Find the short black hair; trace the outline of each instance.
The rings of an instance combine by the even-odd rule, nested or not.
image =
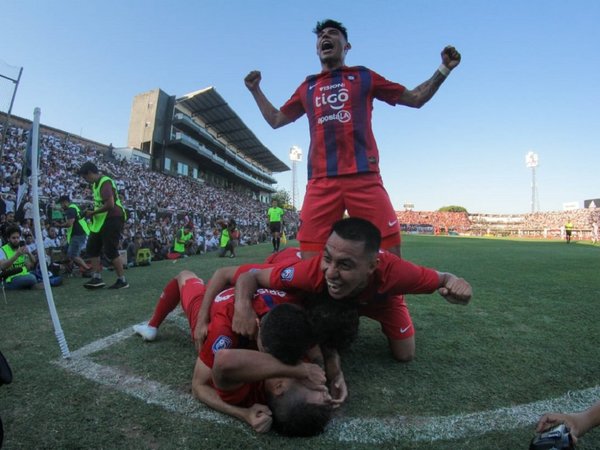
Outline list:
[[[267,392],[267,404],[273,413],[273,429],[280,434],[291,437],[308,437],[317,435],[323,432],[332,417],[333,409],[330,404],[318,404],[308,403],[301,397],[297,384],[282,395],[276,396],[271,393]]]
[[[330,19],[326,19],[317,23],[313,31],[317,35],[326,28],[333,28],[338,30],[342,33],[347,42],[348,36],[346,27],[340,22]]]
[[[87,161],[81,166],[77,172],[77,174],[82,175],[86,175],[92,173],[96,174],[99,173],[97,166],[92,162],[91,161]]]
[[[21,230],[19,226],[14,224],[7,227],[4,234],[5,239],[7,239],[8,240],[12,234],[17,233],[21,236]]]
[[[260,334],[261,339],[266,352],[278,359],[285,364],[297,364],[305,354],[316,342],[312,332],[312,328],[305,310],[296,305],[287,303],[277,305],[264,316],[261,321]]]
[[[355,217],[350,217],[338,221],[334,223],[331,233],[335,232],[342,239],[360,242],[364,243],[364,249],[366,253],[378,253],[381,243],[381,233],[377,227],[367,220]]]
[[[70,198],[69,195],[64,195],[60,197],[59,196],[58,202],[61,203],[65,201],[68,202],[70,202]]]
[[[312,298],[307,298],[304,303],[306,309],[318,344],[333,349],[340,351],[347,349],[353,343],[357,336],[359,328],[359,320],[358,305],[350,301],[321,297],[314,297]]]

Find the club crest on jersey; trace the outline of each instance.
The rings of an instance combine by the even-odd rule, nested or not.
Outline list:
[[[287,268],[282,271],[280,276],[281,280],[286,281],[292,281],[294,274],[294,268],[292,267],[288,268]]]
[[[214,354],[215,353],[220,350],[225,349],[231,348],[232,346],[232,342],[231,338],[227,336],[221,335],[214,342],[212,346],[212,350]]]

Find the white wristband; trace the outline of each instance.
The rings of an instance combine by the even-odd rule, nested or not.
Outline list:
[[[450,74],[451,70],[442,63],[438,68],[437,70],[445,77],[446,77]]]

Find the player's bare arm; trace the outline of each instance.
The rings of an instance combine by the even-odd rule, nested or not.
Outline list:
[[[465,280],[449,273],[438,272],[439,280],[439,286],[438,291],[449,303],[467,305],[472,296],[472,289],[470,284]]]
[[[213,302],[218,293],[225,289],[229,285],[231,285],[234,276],[239,266],[231,266],[218,269],[211,278],[207,286],[197,318],[197,325],[193,336],[196,347],[199,349],[202,345],[208,333],[208,327],[210,319],[210,309]]]
[[[192,381],[192,391],[195,397],[214,410],[224,413],[243,421],[247,423],[256,431],[260,433],[269,432],[272,423],[271,410],[265,405],[255,404],[249,408],[240,407],[228,404],[221,399],[215,390],[210,384],[212,377],[212,370],[197,358]]]
[[[290,119],[282,113],[279,109],[275,108],[262,91],[260,87],[261,75],[260,71],[252,71],[245,77],[244,81],[246,86],[253,96],[263,116],[269,125],[274,129],[278,128],[291,123]]]
[[[284,377],[297,379],[313,389],[320,390],[326,390],[325,382],[326,378],[323,369],[314,364],[302,362],[296,365],[286,365],[268,353],[242,349],[224,349],[216,352],[212,373],[214,384],[220,389],[227,390],[234,389],[245,383],[255,382],[269,378]]]
[[[232,322],[232,330],[236,333],[247,337],[254,338],[257,332],[257,317],[251,303],[255,293],[259,287],[270,288],[270,279],[271,269],[263,269],[263,270],[247,272],[239,276],[235,286],[235,295],[234,314]]]
[[[412,90],[405,90],[401,98],[399,103],[411,107],[420,108],[432,98],[452,70],[457,67],[461,60],[461,55],[453,46],[446,46],[441,53],[442,62],[441,66],[435,72],[432,77]]]
[[[323,347],[322,350],[325,360],[325,368],[330,394],[332,398],[332,403],[334,407],[338,407],[348,398],[348,391],[344,376],[341,367],[341,362],[339,354],[337,350],[325,347]]]

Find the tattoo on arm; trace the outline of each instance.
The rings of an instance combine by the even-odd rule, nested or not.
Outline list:
[[[432,77],[415,88],[411,90],[407,90],[403,96],[404,104],[408,106],[419,108],[429,101],[437,91],[446,78],[446,77],[436,70]]]

